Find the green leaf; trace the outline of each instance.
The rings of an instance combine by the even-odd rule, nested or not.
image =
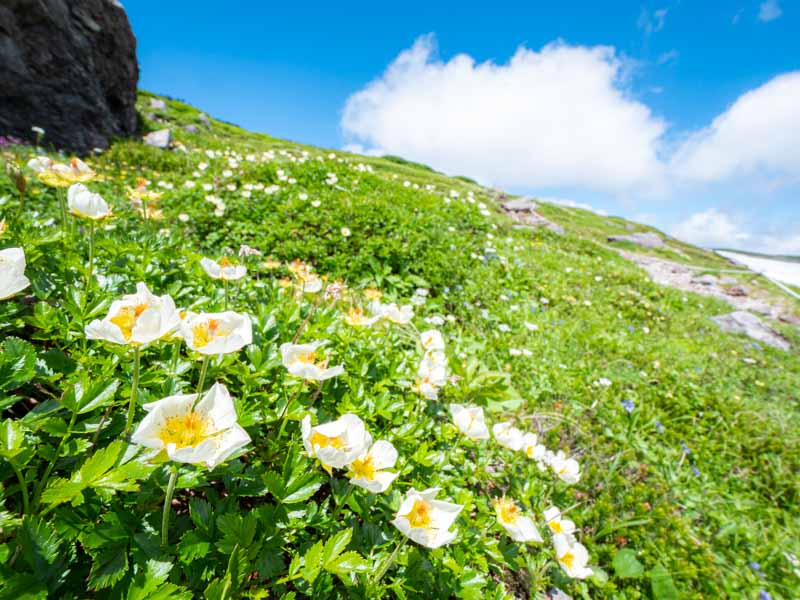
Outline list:
[[[352,585],[353,574],[369,572],[371,564],[367,561],[356,552],[352,551],[348,551],[341,554],[333,560],[326,562],[324,567],[327,572],[337,575],[345,585]]]
[[[84,377],[84,381],[79,382],[72,386],[63,397],[61,401],[62,405],[71,411],[80,414],[84,414],[97,408],[111,403],[119,384],[118,380],[114,379],[110,381],[104,380],[96,381],[94,384],[88,385],[88,378]]]
[[[222,515],[217,518],[217,527],[223,538],[217,544],[217,548],[222,552],[226,554],[231,554],[237,545],[244,547],[248,547],[252,544],[255,534],[257,522],[257,518],[254,512],[249,512],[244,515],[232,513]]]
[[[342,553],[352,538],[352,529],[346,529],[331,537],[325,544],[322,559],[323,566],[327,569],[327,565]]]
[[[138,571],[127,591],[126,600],[189,600],[194,597],[188,590],[166,582],[169,573],[173,566],[171,562],[148,560],[146,564],[146,569]]]
[[[0,590],[0,600],[46,600],[48,596],[47,588],[42,583],[35,575],[27,574],[15,574],[2,582],[2,587]]]
[[[18,388],[32,379],[35,375],[36,353],[34,348],[30,343],[14,337],[10,337],[5,339],[0,347],[0,391],[10,391]]]
[[[616,576],[622,578],[636,578],[641,576],[644,572],[644,566],[637,560],[635,551],[631,549],[622,549],[616,553],[612,563]]]
[[[19,539],[25,560],[34,572],[43,573],[48,570],[48,566],[54,564],[58,557],[60,544],[51,526],[36,516],[25,515],[22,525],[18,533]]]
[[[10,460],[23,451],[24,433],[19,422],[11,419],[5,419],[0,425],[0,456]]]
[[[313,583],[322,568],[322,556],[324,547],[322,540],[319,540],[307,551],[303,558],[302,577],[309,583]]]
[[[678,600],[679,596],[677,589],[668,570],[660,564],[658,564],[650,570],[650,581],[654,600]]]
[[[112,586],[117,582],[127,573],[128,569],[127,544],[119,545],[104,545],[99,552],[93,555],[92,567],[89,576],[89,588],[95,591],[101,589]]]

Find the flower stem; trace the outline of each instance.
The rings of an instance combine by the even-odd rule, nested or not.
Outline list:
[[[53,455],[47,466],[43,476],[35,488],[33,504],[34,510],[39,506],[41,495],[45,488],[49,479],[49,477],[61,453],[63,446],[67,439],[71,434],[78,416],[77,412],[73,412],[68,426],[66,431],[59,442]]]
[[[289,410],[289,406],[296,400],[303,388],[303,384],[300,384],[297,390],[290,400],[288,400],[283,409],[279,418],[280,424],[278,434],[276,439],[280,439],[283,434],[287,419]]]
[[[68,219],[67,202],[66,195],[67,197],[67,192],[66,188],[58,188],[58,195],[61,213],[62,223],[62,231],[66,240],[67,235],[68,231]]]
[[[229,291],[228,287],[229,285],[227,279],[225,279],[224,281],[223,279],[224,285],[224,310],[226,311],[228,310],[229,302]]]
[[[382,578],[394,562],[399,552],[407,542],[409,538],[404,537],[397,545],[395,549],[388,559],[384,563],[378,572],[373,580],[373,584],[377,584]]]
[[[172,501],[177,480],[178,472],[178,466],[173,464],[165,496],[162,514],[162,533],[161,538],[162,548],[168,545],[168,531]]]
[[[200,394],[202,393],[210,359],[210,356],[206,355],[204,357],[200,372],[198,384],[196,392],[197,396],[196,402],[199,401]]]
[[[88,269],[86,280],[86,284],[87,302],[88,300],[88,294],[90,290],[93,277],[94,246],[95,223],[92,219],[89,226],[89,246]]]
[[[133,377],[130,398],[128,411],[124,435],[126,437],[130,434],[133,422],[137,402],[139,378],[140,366],[140,350],[138,346],[134,346],[134,356]]]
[[[22,495],[23,509],[23,514],[28,514],[30,511],[28,491],[27,484],[25,480],[24,476],[20,468],[16,464],[12,462],[11,464],[18,478]]]

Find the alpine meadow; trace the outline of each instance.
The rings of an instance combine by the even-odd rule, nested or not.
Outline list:
[[[800,594],[799,303],[769,281],[714,254],[664,236],[665,245],[647,249],[609,236],[657,232],[648,227],[582,210],[518,198],[395,156],[376,158],[291,143],[207,117],[186,103],[140,91],[137,104],[147,139],[118,139],[106,150],[80,159],[53,151],[43,130],[36,143],[1,146],[0,211],[0,598],[216,599],[243,598],[588,598],[605,599],[797,598]],[[733,271],[728,287],[742,285],[789,317],[769,324],[786,349],[721,330],[711,318],[732,311],[723,299],[655,283],[629,254],[696,266],[698,276]],[[152,136],[167,127],[173,133],[165,145]]]

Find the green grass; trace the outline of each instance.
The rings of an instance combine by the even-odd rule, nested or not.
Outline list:
[[[136,141],[120,141],[90,162],[104,178],[90,185],[114,206],[113,228],[97,230],[95,267],[106,283],[87,292],[82,284],[86,263],[86,228],[78,222],[66,240],[58,234],[58,206],[54,191],[30,179],[27,212],[15,222],[16,192],[9,179],[0,181],[7,229],[1,247],[24,247],[32,295],[0,302],[0,333],[6,339],[0,364],[3,416],[24,430],[23,476],[33,487],[52,460],[55,482],[74,477],[88,455],[108,458],[124,484],[95,483],[76,494],[58,487],[47,498],[69,497],[22,516],[21,490],[11,461],[0,459],[0,597],[85,597],[88,584],[94,597],[292,597],[539,597],[552,585],[583,598],[757,598],[760,589],[785,600],[800,595],[800,580],[785,553],[800,555],[800,418],[798,413],[800,357],[719,332],[708,317],[731,310],[722,302],[662,287],[605,245],[608,233],[628,233],[626,220],[548,204],[540,212],[565,227],[566,235],[514,230],[486,188],[401,159],[363,157],[286,142],[217,121],[197,135],[182,130],[200,111],[172,100],[163,117],[187,152],[154,150]],[[413,323],[426,330],[425,317],[453,315],[442,327],[451,371],[462,379],[444,388],[438,402],[424,402],[408,387],[420,355],[409,330],[388,327],[383,333],[355,332],[340,321],[347,304],[324,303],[309,317],[314,300],[293,301],[278,282],[289,274],[250,258],[248,277],[233,295],[233,307],[254,317],[254,345],[212,364],[210,377],[226,383],[253,442],[246,455],[211,471],[187,467],[180,473],[169,548],[157,547],[167,468],[134,460],[114,467],[132,376],[131,355],[122,348],[84,340],[83,324],[106,313],[110,302],[144,280],[157,294],[170,293],[179,306],[207,311],[220,306],[223,292],[198,267],[199,257],[234,253],[245,243],[282,262],[298,258],[355,289],[376,285],[389,297],[405,303],[419,286],[430,290]],[[304,326],[302,340],[330,339],[333,359],[346,365],[347,375],[327,383],[315,405],[319,422],[348,411],[361,415],[374,435],[393,441],[401,455],[400,475],[387,495],[354,494],[335,519],[333,506],[346,492],[341,472],[333,482],[301,452],[299,423],[315,395],[286,376],[276,348]],[[575,521],[597,575],[584,581],[570,581],[554,562],[550,544],[516,545],[496,526],[489,499],[503,491],[513,494],[547,537],[540,512],[553,501]],[[566,486],[518,455],[499,449],[494,441],[460,442],[446,412],[449,402],[483,405],[491,422],[512,418],[520,428],[538,432],[547,446],[578,456],[583,474],[579,484]],[[453,544],[432,552],[408,543],[380,584],[372,585],[362,570],[375,571],[394,549],[399,533],[389,524],[404,489],[441,485],[442,496],[466,506],[458,520],[459,536]],[[198,378],[195,357],[176,344],[161,344],[145,351],[139,402],[193,390]],[[300,565],[312,563],[314,545],[347,531],[346,550],[358,553],[351,574],[304,572]],[[164,221],[144,223],[128,208],[124,193],[140,176],[163,193]],[[70,432],[64,394],[77,386],[115,386],[96,408],[79,416]],[[709,252],[669,239],[669,247],[654,254],[712,269],[728,264]],[[238,167],[204,155],[205,150],[237,153]],[[277,436],[278,415],[290,401],[288,435]],[[281,186],[273,193],[240,194],[245,185]],[[4,157],[11,162],[29,159],[31,149],[15,148]],[[208,193],[226,202],[224,217],[214,216]],[[797,349],[800,335],[795,326],[777,325]],[[147,114],[150,94],[142,91],[139,110]],[[288,502],[286,488],[296,485],[303,492]],[[625,568],[632,551],[641,568]],[[164,127],[146,120],[146,131]],[[634,402],[630,415],[620,401]]]

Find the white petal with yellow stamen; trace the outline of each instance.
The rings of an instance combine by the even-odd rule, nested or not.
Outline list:
[[[522,431],[517,428],[510,422],[504,422],[493,425],[492,432],[496,441],[502,446],[514,451],[519,451],[522,447],[524,438]]]
[[[352,484],[374,493],[384,493],[399,474],[384,470],[395,467],[398,457],[397,451],[389,441],[379,440],[349,465],[348,476]]]
[[[201,259],[200,263],[205,272],[212,278],[230,281],[238,280],[245,276],[246,272],[246,267],[232,264],[225,256],[218,262],[205,257]]]
[[[24,274],[26,266],[26,261],[24,252],[22,248],[7,248],[0,251],[0,300],[6,299],[16,294],[26,288],[30,285],[30,281]]]
[[[484,440],[490,437],[488,428],[485,422],[484,414],[481,407],[473,406],[464,406],[454,403],[449,406],[454,423],[461,433],[474,440]]]
[[[70,186],[67,193],[69,211],[74,215],[83,218],[94,220],[100,220],[109,217],[112,212],[107,202],[103,199],[101,195],[90,191],[83,183],[77,183]]]
[[[287,342],[280,346],[283,366],[294,376],[308,380],[322,381],[345,373],[343,365],[327,368],[327,359],[320,357],[319,349],[325,345],[328,341],[318,341],[307,344],[295,344]]]
[[[555,506],[551,506],[544,511],[543,515],[546,521],[548,527],[553,535],[560,534],[568,536],[572,536],[576,528],[574,522],[568,519],[563,519],[559,509]]]
[[[235,452],[251,441],[249,435],[237,422],[237,417],[233,401],[224,385],[215,383],[193,407],[198,394],[189,394],[170,396],[142,406],[148,413],[137,428],[132,437],[132,442],[149,448],[165,451],[168,457],[175,462],[202,464],[212,468],[224,461]]]
[[[553,541],[557,560],[559,564],[569,577],[579,579],[583,579],[591,576],[593,573],[592,569],[586,566],[589,558],[588,552],[584,546],[569,536],[558,534],[553,537]]]
[[[407,493],[398,510],[392,524],[412,541],[429,548],[437,548],[454,540],[457,534],[457,530],[450,531],[451,526],[464,506],[434,499],[440,488],[432,488],[422,491],[411,488]]]
[[[180,323],[181,332],[188,347],[193,350],[205,355],[227,354],[235,352],[252,343],[252,324],[249,315],[239,313],[232,311],[217,313],[205,313],[189,314]]]
[[[140,345],[147,344],[168,336],[179,326],[180,318],[173,300],[169,295],[157,296],[153,295],[144,283],[139,282],[135,294],[125,295],[122,299],[113,302],[106,317],[101,320],[94,320],[86,326],[85,333],[88,339],[97,339],[119,344],[131,344]]]
[[[543,540],[539,532],[531,518],[522,514],[519,507],[513,499],[503,497],[497,499],[493,502],[498,523],[502,526],[513,540],[520,542],[542,542]]]
[[[342,415],[339,419],[312,427],[309,414],[305,416],[301,423],[301,431],[304,447],[309,457],[318,458],[327,471],[333,468],[344,468],[363,455],[372,442],[372,438],[366,430],[364,423],[359,417],[350,413]]]

